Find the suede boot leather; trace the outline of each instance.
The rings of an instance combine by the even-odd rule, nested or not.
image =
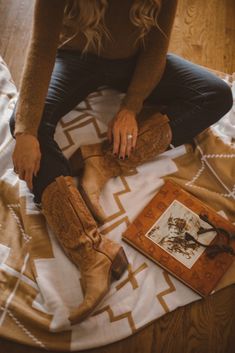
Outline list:
[[[69,319],[72,324],[78,323],[85,319],[93,310],[109,290],[111,280],[115,279],[119,279],[127,267],[128,263],[124,250],[120,245],[103,236],[98,232],[97,225],[94,219],[87,208],[71,176],[59,176],[44,189],[42,196],[42,211],[50,227],[58,239],[67,256],[79,267],[81,275],[81,283],[84,296],[84,300],[77,309],[72,310]]]
[[[126,176],[136,174],[137,172],[136,167],[146,162],[153,160],[159,154],[165,151],[171,142],[172,137],[172,133],[169,123],[168,125],[169,117],[158,112],[153,114],[148,118],[139,121],[139,128],[137,142],[135,151],[131,153],[129,159],[121,160],[117,157],[114,157],[112,152],[113,147],[108,140],[105,140],[101,143],[89,145],[81,146],[70,159],[73,163],[73,168],[78,170],[78,166],[83,167],[83,174],[80,182],[79,189],[86,203],[96,220],[101,224],[105,221],[106,216],[99,203],[99,197],[103,187],[109,178],[122,175]]]

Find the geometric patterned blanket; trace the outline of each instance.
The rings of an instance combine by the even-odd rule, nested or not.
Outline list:
[[[235,113],[234,109],[218,123],[195,138],[195,145],[183,145],[160,154],[154,161],[138,167],[138,173],[133,176],[113,178],[108,181],[101,195],[101,203],[108,217],[100,230],[102,234],[122,244],[130,262],[128,269],[119,280],[113,283],[109,292],[89,318],[79,324],[70,326],[68,319],[69,309],[83,300],[79,270],[64,254],[40,210],[33,201],[33,196],[24,181],[20,180],[13,170],[12,157],[15,141],[10,134],[9,121],[18,93],[6,64],[0,56],[0,253],[0,335],[18,342],[43,348],[67,351],[81,350],[101,346],[121,339],[131,335],[152,321],[179,307],[200,299],[198,295],[151,261],[121,240],[121,234],[131,222],[162,186],[166,178],[171,178],[195,195],[212,206],[225,217],[235,222],[234,210],[235,202],[234,170],[235,152],[232,139],[235,138]],[[99,142],[106,136],[107,124],[119,106],[123,94],[105,87],[101,87],[59,121],[56,131],[55,138],[67,159],[80,145]],[[224,277],[217,288],[221,288],[235,282],[235,265]],[[232,86],[231,76],[226,76],[225,80]]]

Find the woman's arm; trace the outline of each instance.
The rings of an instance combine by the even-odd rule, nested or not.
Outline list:
[[[16,111],[16,120],[14,134],[25,132],[33,135],[37,137],[37,132],[44,106],[46,96],[55,60],[56,52],[58,44],[60,31],[62,24],[64,7],[65,7],[66,0],[36,0],[34,11],[33,27],[29,46],[20,83],[19,94]]]
[[[137,114],[140,112],[144,101],[159,82],[163,74],[166,62],[166,56],[169,44],[169,40],[173,25],[177,7],[177,0],[162,0],[162,6],[158,18],[158,24],[168,38],[167,38],[155,27],[150,30],[146,37],[145,46],[140,52],[137,61],[134,73],[126,94],[121,104],[121,109],[125,108],[132,111]]]

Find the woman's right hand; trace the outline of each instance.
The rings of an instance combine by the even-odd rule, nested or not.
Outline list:
[[[16,134],[16,142],[14,150],[12,157],[14,167],[14,171],[18,174],[20,179],[26,181],[28,188],[32,191],[33,185],[32,187],[32,183],[33,173],[35,177],[40,167],[41,154],[39,142],[37,138],[34,135],[21,133],[23,134]]]

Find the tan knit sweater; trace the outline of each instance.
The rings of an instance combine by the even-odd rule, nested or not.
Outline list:
[[[77,50],[81,51],[84,47],[85,43],[85,36],[80,32],[71,40],[65,43],[66,36],[71,35],[72,29],[76,28],[76,24],[68,22],[68,19],[64,16],[64,11],[67,0],[36,0],[34,15],[32,32],[21,80],[19,90],[19,97],[16,112],[16,121],[14,135],[18,133],[29,133],[36,136],[40,122],[48,89],[49,83],[55,61],[56,52],[57,48],[63,48]],[[136,54],[138,55],[136,66],[126,94],[120,106],[130,109],[136,113],[139,113],[142,107],[144,99],[148,96],[160,80],[164,70],[169,42],[169,40],[175,16],[177,4],[177,0],[162,0],[162,4],[158,19],[159,25],[168,37],[167,40],[156,27],[152,28],[146,36],[146,43],[145,48],[133,45],[139,33],[136,26],[133,25],[129,19],[129,10],[133,0],[109,0],[109,4],[105,16],[105,22],[111,34],[113,40],[111,41],[104,39],[103,48],[99,55],[106,58],[114,59],[131,57]],[[91,48],[88,52],[94,52]]]

